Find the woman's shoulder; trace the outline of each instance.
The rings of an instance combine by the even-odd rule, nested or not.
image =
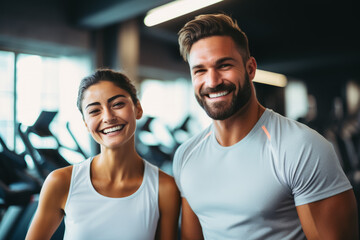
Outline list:
[[[52,202],[52,204],[57,206],[60,208],[64,209],[69,190],[73,166],[68,166],[66,167],[57,169],[52,171],[46,178],[43,185],[40,196],[40,200],[43,202]]]
[[[162,192],[166,194],[167,193],[172,194],[176,194],[178,191],[175,181],[173,177],[166,173],[161,170],[159,170],[159,189],[160,193]]]
[[[71,165],[66,167],[56,169],[54,170],[47,176],[46,181],[53,182],[63,182],[70,181],[71,179],[72,172],[73,166]]]
[[[67,193],[69,189],[71,178],[73,166],[71,165],[66,167],[65,167],[54,170],[47,176],[43,186],[43,188],[45,188],[52,192],[56,192],[59,194],[63,194],[61,193],[67,194]]]
[[[178,211],[180,204],[180,194],[176,184],[173,177],[169,175],[161,170],[159,170],[159,201],[160,211]]]

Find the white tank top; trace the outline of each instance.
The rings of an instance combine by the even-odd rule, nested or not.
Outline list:
[[[94,188],[91,182],[90,175],[90,168],[92,158],[79,164],[73,166],[72,174],[68,198],[65,207],[65,230],[64,239],[67,240],[102,240],[115,239],[138,240],[154,239],[159,218],[158,197],[159,175],[158,168],[144,160],[144,175],[142,183],[138,190],[130,196],[119,198],[113,198],[104,196],[98,193]]]

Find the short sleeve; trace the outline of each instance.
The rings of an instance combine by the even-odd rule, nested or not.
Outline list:
[[[352,187],[342,168],[332,145],[318,133],[309,131],[303,135],[302,143],[294,144],[294,142],[287,143],[287,149],[293,153],[286,154],[287,157],[294,158],[290,161],[289,168],[289,175],[287,176],[292,193],[293,194],[296,206],[305,204],[327,198],[345,191],[351,189]]]
[[[183,148],[181,145],[176,151],[174,155],[173,162],[173,176],[175,180],[177,186],[181,194],[183,197],[182,190],[180,183],[180,174],[182,166],[183,154]]]

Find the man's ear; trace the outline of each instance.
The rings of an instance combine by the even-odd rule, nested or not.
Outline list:
[[[249,79],[252,80],[254,79],[257,67],[257,65],[256,61],[254,57],[250,57],[246,63],[246,70],[249,76]]]
[[[140,101],[138,100],[136,104],[136,118],[137,120],[141,119],[142,115],[143,115],[143,111]]]

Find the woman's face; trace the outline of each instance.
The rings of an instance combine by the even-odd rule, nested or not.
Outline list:
[[[142,115],[142,109],[140,103],[134,104],[129,93],[116,85],[109,81],[100,81],[100,82],[91,86],[85,90],[83,97],[82,106],[84,121],[87,128],[96,142],[103,146],[101,147],[112,148],[116,148],[124,145],[128,143],[133,144],[134,140],[134,134],[136,127],[136,119],[140,119]]]

